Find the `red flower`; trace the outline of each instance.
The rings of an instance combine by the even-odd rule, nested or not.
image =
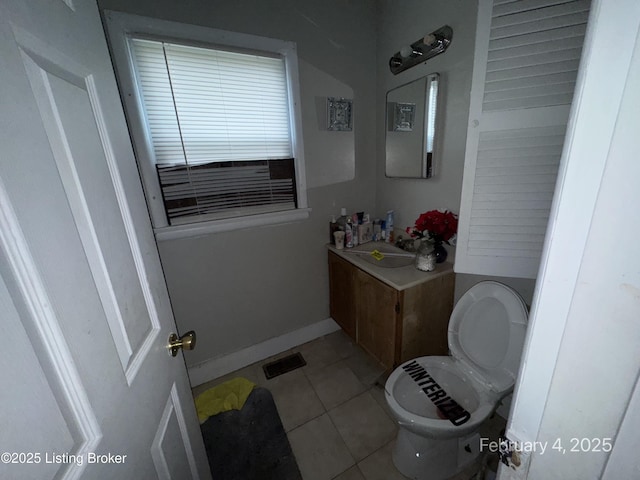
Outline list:
[[[411,236],[421,238],[427,236],[436,243],[447,242],[456,234],[458,223],[457,215],[447,210],[443,212],[436,210],[431,210],[420,215],[416,221],[414,227],[407,228],[406,230]]]

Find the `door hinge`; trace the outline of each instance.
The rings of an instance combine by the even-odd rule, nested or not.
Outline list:
[[[395,311],[396,313],[400,313],[400,305],[401,304],[397,303],[395,305]]]

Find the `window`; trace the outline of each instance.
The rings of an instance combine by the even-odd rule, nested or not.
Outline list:
[[[295,45],[287,42],[155,20],[108,11],[107,20],[110,41],[145,189],[156,233],[163,237],[218,230],[283,221],[306,217],[306,197],[299,123],[299,109]]]

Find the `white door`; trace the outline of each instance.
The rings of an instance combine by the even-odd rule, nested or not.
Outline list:
[[[3,380],[0,396],[0,478],[15,479],[79,478],[164,479],[211,478],[193,404],[182,354],[171,358],[165,344],[175,325],[106,45],[97,7],[93,0],[0,0],[0,313],[4,340],[0,358]]]

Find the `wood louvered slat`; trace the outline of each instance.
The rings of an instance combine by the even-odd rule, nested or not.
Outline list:
[[[558,29],[543,31],[536,31],[527,33],[523,33],[519,35],[490,40],[489,45],[490,54],[501,49],[514,48],[521,46],[530,47],[540,43],[552,41],[559,42],[561,46],[563,40],[576,37],[584,37],[586,30],[586,23],[579,24],[568,26]]]
[[[487,63],[487,73],[499,71],[520,69],[524,67],[536,67],[547,64],[572,61],[579,58],[581,53],[581,46],[576,48],[563,48],[552,51],[537,53],[532,53],[526,52],[519,54],[514,54],[507,58],[491,60]]]
[[[499,70],[488,72],[486,78],[487,83],[498,81],[506,81],[513,80],[517,82],[521,82],[530,77],[544,77],[566,72],[572,72],[574,79],[579,65],[579,56],[573,60],[566,60],[557,62],[541,63],[536,65]]]
[[[503,1],[495,1],[492,13],[493,18],[505,15],[509,15],[526,11],[553,6],[565,3],[571,3],[576,0],[505,0]]]
[[[480,135],[472,211],[468,244],[468,253],[474,255],[484,255],[519,256],[525,258],[534,258],[541,253],[564,137],[564,126],[547,127],[487,132]],[[541,149],[545,149],[545,155],[536,155]],[[529,155],[522,156],[527,151]]]
[[[541,0],[529,0],[494,5],[486,69],[483,111],[500,111],[571,104],[589,9],[589,0],[578,0],[562,2],[552,2]]]
[[[498,14],[494,11],[492,23],[492,29],[535,22],[546,21],[550,19],[555,19],[572,16],[578,14],[584,13],[589,11],[589,0],[578,0],[570,2],[550,4],[549,2],[530,2],[530,6],[527,10],[513,11],[509,14]],[[539,6],[534,6],[535,3],[543,3]],[[543,27],[538,30],[544,30]]]
[[[534,43],[514,45],[505,44],[501,47],[490,48],[488,59],[489,63],[510,58],[514,58],[525,57],[533,55],[548,54],[555,52],[573,48],[582,48],[583,40],[583,33],[578,35],[564,36],[559,40],[546,37],[544,40]]]
[[[485,103],[487,106],[487,110],[495,110],[499,108],[504,108],[508,101],[517,102],[520,98],[523,104],[526,98],[529,105],[533,102],[542,97],[550,97],[546,100],[542,100],[544,104],[552,103],[551,99],[561,96],[568,96],[570,99],[573,94],[575,87],[575,83],[558,83],[541,86],[505,90],[494,93],[489,92],[485,94]],[[552,89],[552,94],[549,93]]]
[[[538,32],[563,28],[587,23],[588,17],[588,12],[579,12],[575,13],[533,21],[532,22],[496,27],[491,29],[491,39],[499,39]]]
[[[548,85],[555,85],[566,84],[575,85],[575,71],[569,72],[562,72],[554,74],[535,76],[531,76],[524,78],[518,78],[487,83],[485,90],[485,95],[495,94],[499,94],[503,93],[508,95],[509,91],[529,88],[544,87]]]

